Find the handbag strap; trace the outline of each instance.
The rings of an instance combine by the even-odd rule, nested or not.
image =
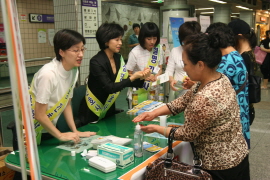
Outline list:
[[[166,168],[170,168],[172,165],[172,160],[174,156],[173,152],[172,145],[174,134],[174,132],[179,128],[174,127],[172,128],[171,128],[168,138],[168,147],[167,156],[164,162],[164,165]]]
[[[245,86],[247,82],[248,77],[248,73],[246,73],[246,79],[244,83],[245,84],[241,84],[243,85],[237,90],[236,89],[236,94],[238,94],[242,91]]]

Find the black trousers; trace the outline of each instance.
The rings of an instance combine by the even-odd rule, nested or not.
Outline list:
[[[247,155],[240,164],[235,167],[229,169],[223,170],[205,170],[212,175],[213,180],[250,180],[250,176],[249,165],[248,155]]]

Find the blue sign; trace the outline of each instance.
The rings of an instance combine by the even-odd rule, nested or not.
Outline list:
[[[172,36],[174,47],[176,47],[180,46],[180,44],[178,34],[179,27],[184,23],[184,19],[182,18],[170,17],[170,21]]]
[[[54,15],[42,14],[29,14],[29,22],[44,23],[54,23]]]

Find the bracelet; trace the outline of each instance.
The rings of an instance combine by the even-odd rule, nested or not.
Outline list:
[[[164,130],[164,135],[166,138],[167,132],[167,127],[165,127]]]

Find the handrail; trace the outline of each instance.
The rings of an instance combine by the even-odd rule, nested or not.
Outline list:
[[[54,58],[50,57],[43,57],[41,58],[34,58],[25,60],[25,62],[32,62],[46,60],[51,60]],[[0,56],[0,60],[2,60],[7,59],[7,56]],[[4,61],[6,62],[0,62],[0,64],[8,64],[8,61]]]

